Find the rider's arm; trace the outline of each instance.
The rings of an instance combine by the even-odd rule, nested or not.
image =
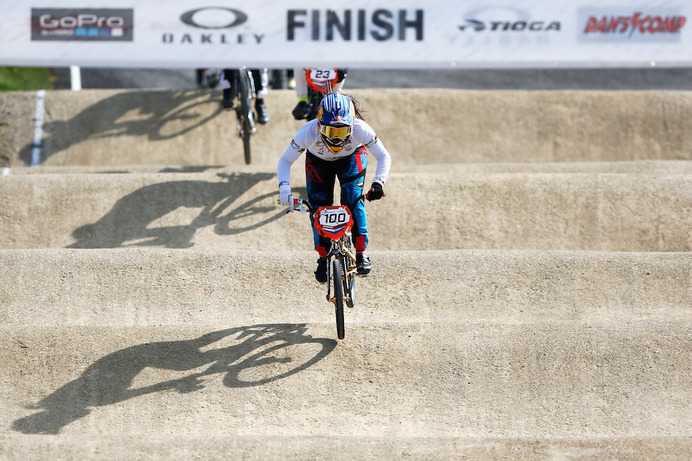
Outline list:
[[[369,153],[377,159],[377,166],[373,180],[380,183],[385,184],[387,180],[391,165],[391,156],[372,128],[367,123],[362,121],[358,121],[357,124],[359,126],[358,130],[360,133],[362,143],[367,148]]]
[[[387,180],[391,165],[391,156],[380,140],[375,136],[373,144],[367,147],[370,154],[374,156],[377,160],[377,167],[373,181],[381,182],[384,186]]]
[[[295,139],[294,139],[281,157],[278,162],[277,169],[277,177],[280,184],[286,182],[290,183],[290,170],[291,166],[300,156],[305,151],[296,144]]]
[[[290,170],[291,166],[307,149],[310,144],[310,139],[311,127],[317,123],[316,121],[311,121],[303,125],[296,134],[288,147],[278,161],[277,172],[277,176],[279,183],[290,181]]]

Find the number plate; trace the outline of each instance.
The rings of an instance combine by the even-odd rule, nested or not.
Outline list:
[[[338,76],[336,69],[318,69],[312,68],[307,71],[307,82],[309,87],[315,90],[320,91],[326,88],[332,87],[337,84]]]
[[[328,206],[328,207],[319,207],[315,214],[315,228],[320,235],[326,238],[337,239],[344,235],[351,230],[353,223],[352,216],[349,209],[345,206]]]

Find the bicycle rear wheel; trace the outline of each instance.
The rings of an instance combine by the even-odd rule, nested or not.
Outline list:
[[[342,339],[345,337],[344,314],[343,278],[343,274],[340,260],[336,257],[333,261],[333,271],[332,275],[333,279],[334,295],[335,311],[336,317],[337,335],[338,339]]]

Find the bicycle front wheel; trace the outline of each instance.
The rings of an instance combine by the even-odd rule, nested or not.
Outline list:
[[[336,319],[337,335],[338,339],[342,339],[345,337],[344,312],[343,274],[340,260],[336,257],[333,261],[333,271],[332,275],[333,279],[334,297]]]
[[[344,288],[346,295],[346,303],[349,308],[353,308],[355,305],[356,294],[355,285],[356,279],[353,274],[347,274],[344,278]]]
[[[239,73],[239,83],[238,88],[240,104],[240,134],[243,143],[244,159],[246,164],[251,164],[251,159],[250,139],[254,129],[254,123],[251,102],[253,98],[251,75],[248,69],[242,69]]]

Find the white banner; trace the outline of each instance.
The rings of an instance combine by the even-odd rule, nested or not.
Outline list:
[[[425,68],[581,67],[692,66],[692,0],[639,1],[613,0],[492,0],[426,0],[352,0],[338,4],[301,0],[228,0],[214,1],[170,0],[55,0],[47,1],[5,0],[0,18],[0,66],[158,67],[163,68],[231,67],[239,66],[285,68],[300,67]]]

